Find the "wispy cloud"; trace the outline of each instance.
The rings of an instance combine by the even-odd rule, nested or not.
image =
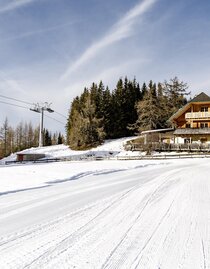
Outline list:
[[[8,93],[14,92],[18,94],[24,94],[26,93],[22,88],[18,82],[13,78],[9,77],[5,72],[0,70],[0,91],[3,92]]]
[[[132,34],[132,28],[135,23],[137,18],[145,13],[154,5],[157,0],[143,0],[129,11],[127,12],[123,18],[122,18],[115,24],[113,26],[102,38],[95,43],[90,46],[77,60],[76,62],[67,69],[61,77],[61,79],[66,79],[72,72],[76,70],[91,59],[103,49],[119,41],[128,37]]]
[[[79,94],[84,88],[84,86],[87,87],[91,86],[93,82],[98,83],[101,81],[106,84],[108,81],[108,85],[110,89],[114,89],[114,86],[115,88],[117,82],[116,78],[123,77],[125,73],[125,71],[129,78],[129,76],[133,77],[133,71],[132,69],[136,66],[138,66],[138,68],[146,63],[146,64],[150,62],[150,61],[151,60],[146,57],[141,57],[133,59],[132,59],[128,61],[125,61],[119,65],[119,64],[112,65],[111,67],[107,68],[104,70],[96,72],[97,73],[93,72],[92,75],[88,76],[84,76],[84,77],[80,76],[80,79],[73,79],[69,85],[69,82],[67,87],[64,87],[65,97],[71,99],[75,98],[75,96]],[[129,69],[131,73],[128,72]]]
[[[3,41],[11,41],[20,39],[25,38],[36,35],[48,32],[51,32],[58,29],[71,25],[75,23],[75,21],[70,21],[72,22],[63,23],[65,24],[60,24],[50,27],[40,29],[32,31],[30,31],[20,34],[16,36],[11,37],[3,39],[4,40],[0,40],[0,42]]]
[[[14,10],[21,7],[31,3],[37,0],[15,0],[7,4],[2,7],[0,5],[0,13],[8,12],[9,11]]]

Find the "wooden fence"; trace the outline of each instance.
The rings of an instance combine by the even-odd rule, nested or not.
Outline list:
[[[172,151],[179,152],[184,152],[182,151],[191,152],[210,152],[210,144],[199,144],[195,143],[191,144],[173,144],[161,143],[153,142],[155,143],[143,144],[138,144],[132,143],[134,144],[129,144],[125,145],[125,149],[127,150],[134,151],[142,151],[149,152],[147,151],[168,152]]]

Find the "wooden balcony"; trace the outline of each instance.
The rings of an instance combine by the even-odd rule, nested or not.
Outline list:
[[[210,112],[189,112],[185,114],[185,119],[210,119]]]

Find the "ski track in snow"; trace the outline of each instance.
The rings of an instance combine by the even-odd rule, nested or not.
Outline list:
[[[210,175],[209,160],[191,160],[184,163],[174,163],[162,169],[146,167],[149,177],[145,179],[147,173],[141,174],[142,168],[116,172],[112,183],[112,174],[102,174],[90,175],[90,182],[81,181],[81,185],[86,183],[86,187],[81,192],[76,189],[79,198],[105,188],[110,189],[110,194],[63,214],[62,216],[50,218],[44,222],[24,227],[6,235],[0,233],[0,269],[33,268],[79,268],[90,269],[97,268],[106,269],[110,268],[135,269],[205,269],[210,268],[209,252],[210,248]],[[57,200],[66,202],[69,192],[62,192],[53,198],[53,192],[47,196],[47,190],[42,190],[43,200],[38,199],[39,190],[33,190],[34,199],[30,198],[30,193],[26,192],[23,196],[22,204],[20,195],[12,194],[12,198],[17,199],[17,207],[11,206],[1,217],[7,219],[17,214],[16,220],[18,221],[18,216],[33,209],[48,204],[55,207]],[[114,193],[111,192],[112,187],[120,185],[124,181],[127,187]],[[59,184],[59,191],[72,186],[64,183]],[[109,177],[107,184],[100,178]],[[153,170],[153,177],[148,173]]]

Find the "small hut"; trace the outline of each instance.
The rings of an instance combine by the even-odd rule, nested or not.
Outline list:
[[[23,153],[19,152],[21,153],[17,153],[17,158],[15,159],[19,162],[28,161],[34,161],[45,157],[45,154],[35,153],[25,153],[21,152]]]

